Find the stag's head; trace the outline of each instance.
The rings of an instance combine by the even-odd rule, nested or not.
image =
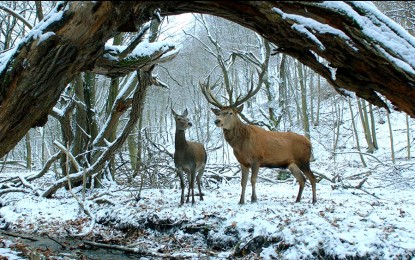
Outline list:
[[[234,108],[229,106],[227,107],[222,107],[221,109],[211,108],[212,112],[216,115],[216,119],[214,122],[217,127],[225,129],[229,129],[236,124],[236,123],[239,119],[238,114],[242,112],[243,108],[243,105],[240,106],[236,108]]]
[[[226,106],[222,104],[216,99],[211,90],[216,86],[209,86],[209,77],[206,83],[199,83],[201,89],[203,94],[208,102],[216,107],[211,109],[216,116],[216,120],[214,122],[216,126],[225,129],[230,129],[237,124],[240,120],[238,116],[243,110],[243,103],[256,94],[260,90],[261,83],[258,83],[255,89],[252,80],[251,85],[249,91],[244,97],[238,96],[234,102],[232,98],[233,89],[227,89],[228,99],[230,104]]]
[[[190,127],[192,126],[192,124],[187,117],[188,113],[187,109],[186,108],[182,115],[177,114],[172,108],[171,110],[173,115],[176,123],[176,129],[179,130],[185,130]]]

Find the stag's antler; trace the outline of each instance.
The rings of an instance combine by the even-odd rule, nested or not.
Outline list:
[[[230,106],[235,108],[241,105],[249,99],[258,93],[258,92],[261,88],[263,81],[264,73],[265,75],[266,71],[264,68],[261,72],[258,70],[257,69],[258,77],[258,82],[254,89],[253,74],[251,76],[251,84],[250,88],[245,96],[241,98],[241,95],[239,95],[236,99]]]
[[[225,107],[224,106],[220,101],[218,101],[212,93],[211,90],[216,86],[214,86],[217,82],[211,86],[209,83],[210,79],[210,76],[209,76],[206,83],[204,82],[199,82],[199,83],[202,93],[205,97],[208,102],[216,107],[221,108]]]
[[[266,71],[267,70],[262,70],[261,72],[257,70],[259,79],[257,84],[254,88],[253,78],[253,74],[251,77],[251,84],[250,88],[245,96],[241,97],[241,95],[240,95],[236,98],[235,102],[231,102],[232,98],[230,96],[228,100],[230,101],[230,102],[229,106],[235,108],[239,106],[255,95],[257,94],[257,93],[261,88],[263,81],[263,77]],[[207,83],[203,83],[199,82],[202,92],[208,102],[213,105],[219,108],[222,108],[226,106],[222,104],[215,98],[211,91],[215,86],[217,82],[211,86],[209,85],[209,81],[210,77],[207,78]],[[227,91],[228,95],[232,95],[232,91]]]
[[[258,72],[260,80],[259,81],[256,87],[254,89],[254,84],[252,78],[254,77],[251,77],[251,84],[250,88],[248,92],[245,96],[241,98],[241,95],[238,96],[233,104],[230,105],[233,107],[237,107],[245,102],[252,97],[257,94],[257,93],[260,89],[262,84],[262,78],[263,74]]]

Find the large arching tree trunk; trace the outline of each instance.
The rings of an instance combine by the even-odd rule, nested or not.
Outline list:
[[[161,49],[151,57],[142,57],[134,62],[127,60],[128,56],[119,60],[113,59],[117,54],[105,55],[105,42],[121,31],[137,31],[152,15],[157,8],[163,16],[191,12],[205,13],[222,17],[254,30],[277,46],[277,51],[293,56],[328,80],[340,93],[354,92],[359,96],[378,106],[387,107],[379,94],[389,100],[397,108],[415,117],[415,44],[415,40],[407,32],[380,13],[371,4],[360,2],[356,3],[330,2],[332,3],[269,1],[202,1],[164,2],[152,1],[122,2],[94,2],[68,2],[59,6],[30,32],[18,47],[0,55],[0,157],[4,156],[25,134],[30,128],[43,125],[66,85],[74,76],[83,71],[91,71],[110,76],[119,76],[147,65],[161,57],[169,46]]]
[[[48,115],[69,81],[81,71],[93,65],[94,61],[103,54],[105,41],[114,35],[117,20],[123,19],[121,15],[117,16],[111,3],[103,3],[99,6],[77,2],[66,6],[61,5],[43,22],[38,24],[18,47],[9,61],[0,75],[0,145],[0,157],[11,149],[31,127],[41,126],[46,123]],[[116,22],[108,22],[112,19]]]

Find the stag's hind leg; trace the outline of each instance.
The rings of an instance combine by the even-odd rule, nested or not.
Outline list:
[[[306,179],[305,178],[302,172],[298,166],[294,163],[293,163],[289,165],[288,168],[294,176],[299,183],[299,189],[297,197],[296,202],[300,202],[305,184]]]
[[[312,188],[312,203],[315,204],[316,202],[316,178],[312,171],[311,170],[309,165],[306,165],[302,167],[302,170],[303,172],[309,180]]]

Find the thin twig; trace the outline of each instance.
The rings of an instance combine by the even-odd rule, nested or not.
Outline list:
[[[61,243],[55,239],[50,236],[48,235],[50,234],[46,234],[47,237],[61,246],[62,249],[66,249],[66,246]]]
[[[387,164],[385,164],[379,159],[373,155],[371,154],[355,151],[350,151],[348,152],[332,152],[332,154],[345,154],[354,153],[362,155],[366,155],[371,157],[378,161],[380,163],[385,166]]]
[[[31,236],[24,235],[15,233],[8,232],[6,231],[0,230],[1,233],[8,236],[21,238],[33,241],[38,241],[38,239],[36,239]]]

